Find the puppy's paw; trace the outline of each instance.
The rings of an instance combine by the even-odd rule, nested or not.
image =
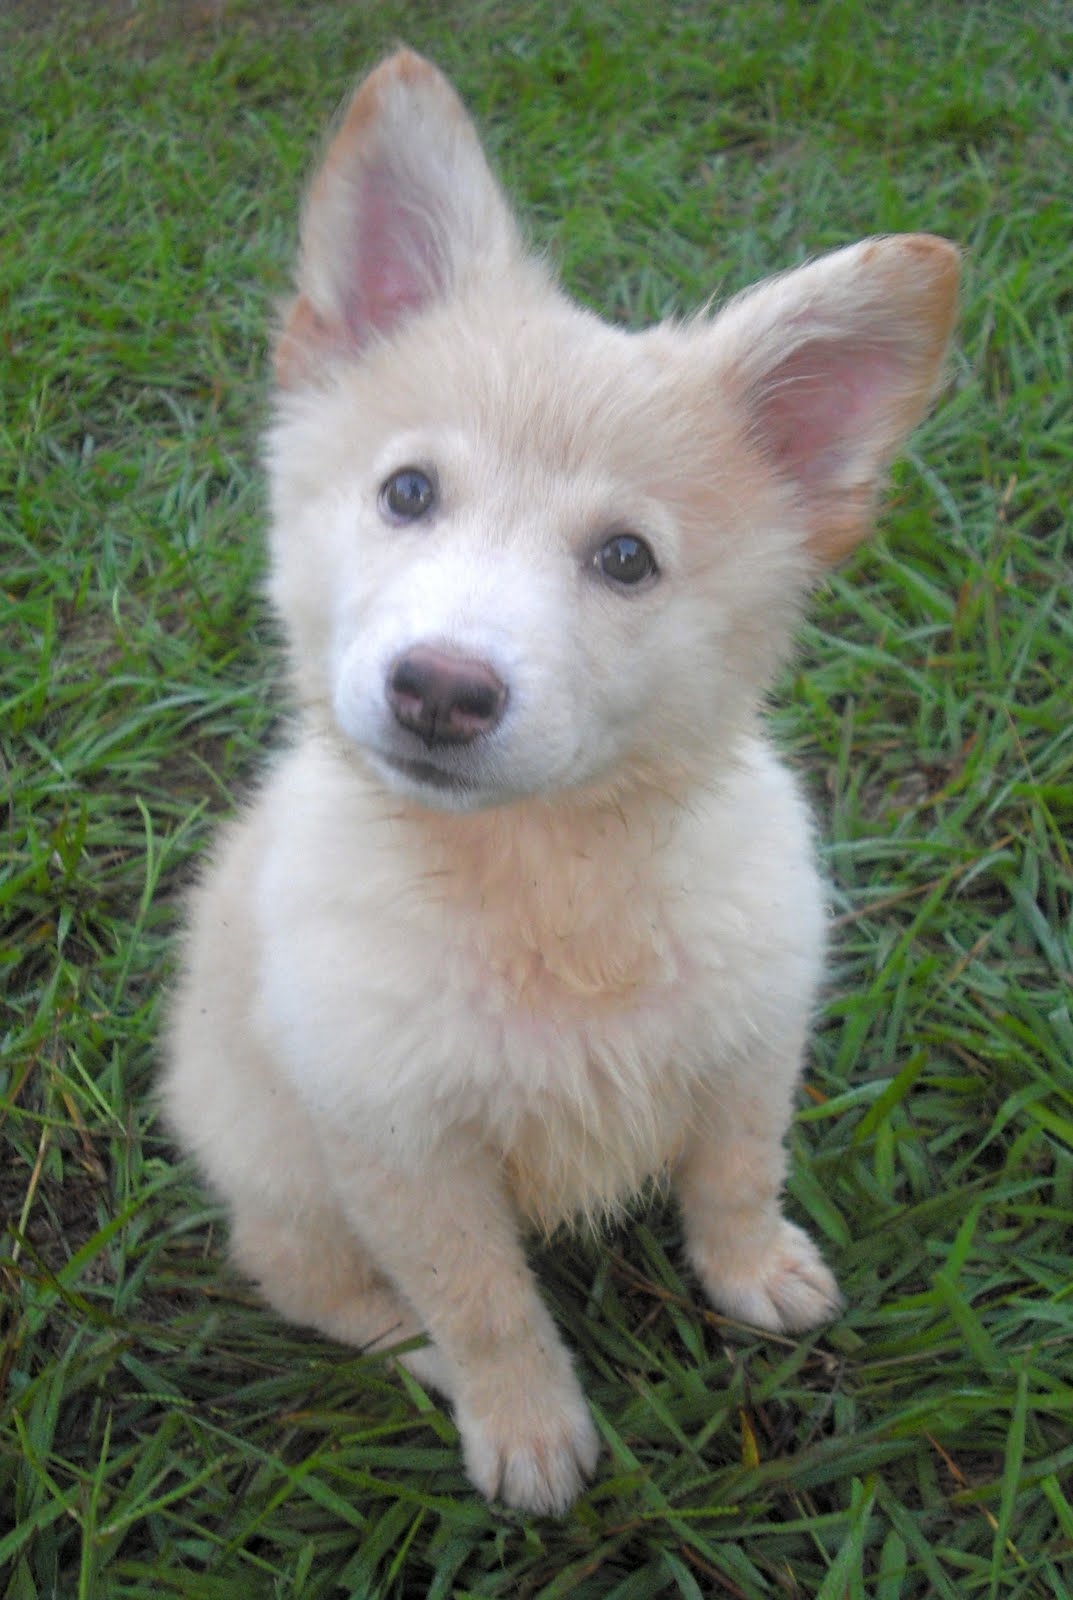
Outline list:
[[[751,1325],[776,1332],[799,1332],[835,1319],[844,1303],[835,1279],[809,1236],[800,1228],[781,1217],[768,1245],[754,1260],[746,1262],[739,1251],[709,1252],[706,1260],[695,1260],[709,1297],[718,1309]]]
[[[537,1514],[559,1516],[566,1512],[595,1468],[600,1443],[582,1391],[571,1371],[566,1379],[550,1385],[522,1378],[518,1385],[504,1384],[489,1406],[487,1396],[457,1405],[456,1420],[462,1437],[466,1467],[472,1481],[487,1498],[499,1500],[516,1509]]]

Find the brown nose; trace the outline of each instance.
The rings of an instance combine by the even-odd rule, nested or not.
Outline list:
[[[398,658],[388,673],[386,697],[398,724],[421,737],[427,746],[467,743],[495,728],[501,718],[507,699],[507,687],[486,662],[459,656],[430,646],[416,646]]]

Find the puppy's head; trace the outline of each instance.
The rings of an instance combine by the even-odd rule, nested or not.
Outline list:
[[[926,407],[938,378],[954,312],[958,254],[946,242],[924,235],[869,240],[758,286],[713,317],[632,334],[608,327],[564,298],[525,248],[460,102],[440,73],[405,51],[388,59],[358,89],[310,192],[303,223],[298,288],[277,345],[278,405],[269,444],[274,506],[272,594],[287,623],[302,697],[358,747],[383,781],[432,805],[466,809],[569,788],[678,783],[707,775],[763,694],[811,580],[864,535],[887,463]]]

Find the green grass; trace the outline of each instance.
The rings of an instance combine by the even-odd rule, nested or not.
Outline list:
[[[9,5],[0,24],[5,192],[0,221],[0,473],[4,987],[0,1279],[0,1598],[241,1600],[501,1597],[816,1596],[823,1600],[1065,1597],[1073,1585],[1073,941],[1073,556],[1067,510],[1073,491],[1072,18],[1063,4],[792,3],[394,4]],[[279,657],[258,593],[263,508],[256,440],[265,409],[267,329],[287,277],[301,177],[347,81],[400,36],[439,59],[477,112],[508,185],[575,292],[611,316],[639,322],[873,230],[928,227],[965,245],[968,279],[950,392],[899,468],[878,536],[819,596],[772,711],[779,738],[812,789],[836,886],[837,946],[797,1128],[790,1206],[822,1236],[850,1301],[843,1321],[819,1338],[758,1338],[706,1311],[679,1263],[674,1215],[658,1206],[639,1226],[543,1252],[541,1276],[582,1366],[606,1445],[597,1482],[561,1525],[488,1509],[465,1485],[450,1418],[380,1364],[286,1328],[221,1266],[221,1218],[164,1137],[151,1099],[157,1026],[175,951],[178,900],[214,822],[241,794],[274,730]]]

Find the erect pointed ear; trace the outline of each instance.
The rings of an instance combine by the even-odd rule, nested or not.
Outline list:
[[[806,516],[810,549],[822,562],[835,562],[868,532],[876,494],[892,457],[928,406],[938,383],[955,314],[960,255],[952,244],[931,235],[903,235],[869,239],[762,284],[731,302],[715,321],[711,334],[719,340],[721,376],[745,410],[749,434],[779,473],[792,485]]]
[[[496,272],[520,256],[523,250],[514,222],[485,159],[476,131],[456,93],[441,72],[415,53],[403,49],[385,60],[359,85],[308,193],[303,215],[297,290],[276,347],[276,375],[283,386],[301,381],[324,355],[360,351],[373,336],[389,334],[400,319],[447,296],[471,271]]]

